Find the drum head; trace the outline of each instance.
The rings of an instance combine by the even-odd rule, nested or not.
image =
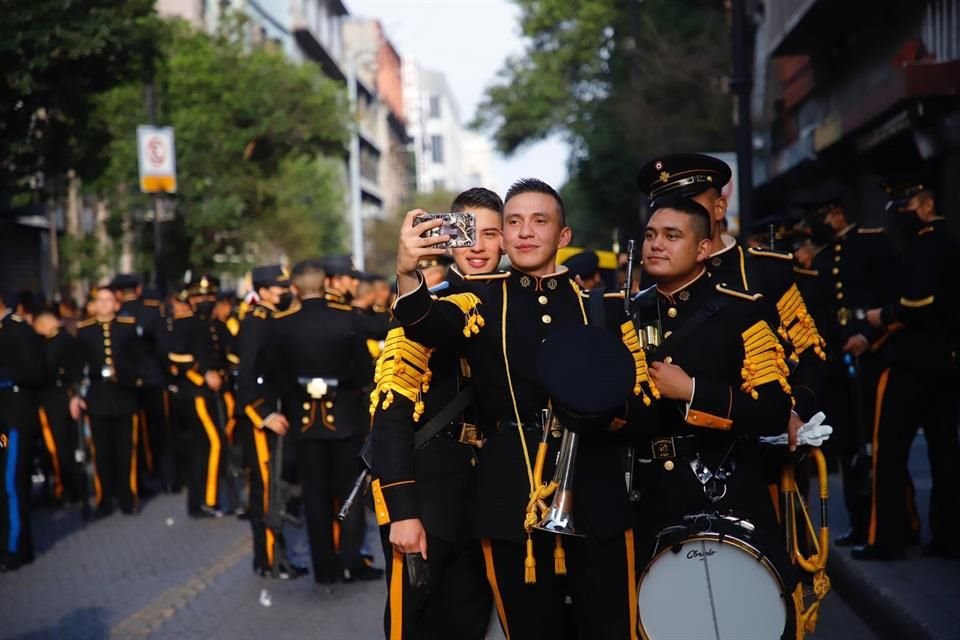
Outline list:
[[[728,536],[721,540],[717,534],[695,534],[658,553],[641,578],[638,594],[639,617],[643,632],[651,640],[771,640],[781,638],[787,619],[786,603],[781,596],[783,587],[776,571],[750,544]]]

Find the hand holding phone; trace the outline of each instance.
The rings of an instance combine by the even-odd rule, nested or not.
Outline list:
[[[430,245],[435,248],[458,248],[471,247],[476,244],[476,225],[474,213],[467,211],[462,212],[436,213],[419,214],[413,221],[414,226],[424,222],[440,219],[442,224],[429,230],[422,236],[426,238],[433,236],[449,236],[451,240]]]

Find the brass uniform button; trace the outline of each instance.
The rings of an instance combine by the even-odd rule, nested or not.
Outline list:
[[[841,289],[843,288],[843,284],[841,281],[837,281],[835,285],[837,289]]]
[[[544,314],[541,319],[544,324],[549,324],[552,322],[552,318],[550,315]]]
[[[672,334],[672,331],[666,331],[663,336],[664,340],[665,339],[669,338]]]
[[[328,401],[325,402],[325,408],[329,409],[334,407],[332,406],[334,406],[333,402],[328,400]]]
[[[841,256],[839,255],[835,255],[834,260],[836,262],[840,262],[841,260]]]
[[[548,303],[548,299],[546,296],[542,295],[538,297],[538,301],[540,305],[545,305]]]
[[[843,292],[841,291],[836,294],[836,299],[839,300],[843,300],[844,296]]]
[[[112,350],[108,347],[105,347],[104,351],[106,355],[110,355],[112,354]]]
[[[839,274],[839,267],[835,267],[832,269],[832,273],[835,275]]]
[[[304,402],[302,406],[303,409],[305,410],[309,410],[311,407],[311,403],[309,402]]]
[[[105,346],[109,346],[111,344],[111,340],[109,338],[105,338],[104,340],[104,344]]]
[[[835,252],[839,252],[842,251],[843,245],[838,243],[834,247]]]
[[[677,317],[678,313],[677,309],[675,307],[672,307],[668,308],[667,313],[668,317],[673,318]]]
[[[668,460],[664,462],[663,466],[666,471],[671,471],[675,468],[675,464],[672,460]]]
[[[305,416],[301,419],[302,424],[307,425],[310,421],[309,417]]]
[[[333,415],[327,415],[326,417],[326,421],[331,424],[335,423],[335,419]]]

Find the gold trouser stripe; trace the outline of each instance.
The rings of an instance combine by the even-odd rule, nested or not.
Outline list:
[[[223,393],[223,397],[225,406],[226,419],[225,432],[229,441],[232,443],[234,440],[234,432],[236,421],[234,416],[235,406],[235,400],[233,394],[228,391]]]
[[[103,497],[101,480],[96,459],[96,449],[92,433],[92,427],[90,427],[90,438],[86,441],[90,452],[93,469],[94,479],[94,483],[95,503],[98,508],[101,505]],[[89,418],[86,418],[84,424],[89,426]]]
[[[781,516],[780,493],[780,487],[775,483],[767,484],[768,491],[773,505],[776,518],[778,523],[782,522]]]
[[[221,444],[219,436],[207,408],[205,399],[198,395],[195,399],[195,408],[197,415],[201,422],[208,438],[210,446],[206,484],[205,502],[208,507],[215,507],[217,500],[218,476]]]
[[[332,534],[334,549],[337,554],[339,554],[341,550],[341,527],[338,520],[334,519],[332,526]],[[334,501],[334,506],[333,513],[338,513],[340,506],[338,501]]]
[[[38,407],[38,414],[41,425],[43,439],[46,447],[50,455],[54,474],[54,494],[57,499],[61,498],[64,490],[60,465],[56,443],[49,422],[48,415],[43,407]]]
[[[484,537],[481,542],[485,563],[487,579],[493,593],[494,598],[498,615],[506,640],[510,640],[510,634],[505,612],[504,604],[498,586],[490,539]]]
[[[148,429],[149,425],[145,411],[140,411],[139,413],[143,439],[146,468],[151,474],[154,470],[153,458],[152,451],[152,446],[149,437]]]
[[[263,491],[263,512],[265,518],[269,508],[269,493],[270,489],[269,462],[270,458],[266,433],[262,429],[254,428],[253,432],[255,447],[255,454],[257,458],[257,467],[262,481]],[[274,535],[272,530],[268,526],[266,529],[266,550],[268,562],[272,568],[274,562]]]
[[[130,489],[135,500],[138,496],[137,473],[137,459],[138,439],[139,423],[138,414],[132,415],[132,443],[130,456],[131,456],[129,479]]]
[[[390,612],[390,632],[389,636],[390,640],[401,640],[403,636],[402,616],[403,602],[403,581],[404,557],[402,553],[394,549],[393,551],[391,577],[389,590]]]
[[[629,529],[624,532],[626,549],[628,592],[629,620],[630,628],[630,640],[637,640],[638,636],[638,587],[636,575],[634,533],[632,529]]]
[[[879,453],[878,443],[879,439],[879,430],[883,401],[889,377],[890,368],[884,370],[878,381],[875,405],[873,440],[871,506],[868,535],[868,544],[872,545],[876,543],[877,525],[877,464]]]

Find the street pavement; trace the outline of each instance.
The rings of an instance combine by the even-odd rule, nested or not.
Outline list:
[[[341,585],[332,589],[316,586],[310,578],[286,582],[269,581],[253,575],[248,524],[232,517],[199,521],[186,518],[184,496],[160,496],[146,502],[139,518],[119,515],[84,524],[77,509],[38,509],[33,518],[39,554],[36,562],[14,573],[0,574],[0,638],[20,640],[71,640],[132,639],[181,640],[234,639],[238,640],[371,639],[382,637],[382,610],[385,588],[382,581]],[[815,638],[829,640],[869,640],[876,637],[836,593],[827,597]],[[303,556],[303,539],[293,531],[289,541],[292,550]],[[498,627],[493,623],[488,638],[503,638]]]

